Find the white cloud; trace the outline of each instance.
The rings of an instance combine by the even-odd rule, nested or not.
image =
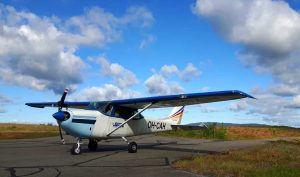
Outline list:
[[[126,14],[124,17],[120,18],[120,23],[123,24],[131,24],[136,25],[142,27],[147,27],[151,26],[154,22],[155,20],[152,13],[146,8],[141,6],[132,6],[127,9]]]
[[[106,84],[100,87],[90,87],[79,91],[70,97],[70,100],[79,101],[104,101],[120,99],[133,98],[142,96],[141,95],[141,94],[137,92],[120,88],[114,85],[110,84]]]
[[[153,74],[152,76],[147,79],[144,83],[149,93],[154,94],[162,95],[171,94],[182,93],[184,90],[178,83],[174,82],[175,83],[170,82],[167,82],[165,78],[160,74]]]
[[[230,111],[237,112],[246,110],[248,107],[248,105],[246,101],[242,100],[240,101],[239,101],[232,103],[227,107]]]
[[[160,72],[163,76],[168,76],[172,74],[176,74],[184,81],[189,81],[194,77],[196,77],[200,75],[201,73],[198,68],[193,65],[192,63],[188,63],[186,67],[181,71],[179,70],[177,66],[173,64],[171,65],[163,65],[165,66],[161,67]]]
[[[66,26],[76,32],[75,35],[73,32],[69,39],[71,43],[77,43],[99,47],[103,46],[107,43],[122,39],[121,38],[122,28],[129,25],[132,25],[143,28],[152,25],[154,21],[154,17],[150,11],[144,7],[138,6],[133,6],[128,8],[126,12],[123,16],[119,17],[114,16],[112,13],[108,12],[101,8],[97,7],[93,7],[85,11],[83,15],[73,17],[66,21]]]
[[[269,89],[271,93],[272,93],[279,96],[294,96],[300,94],[300,88],[296,86],[292,86],[284,84],[279,84],[274,86]]]
[[[248,1],[237,0],[229,4],[227,0],[214,1],[204,0],[198,0],[194,7],[194,12],[206,18],[221,35],[232,42],[238,43],[242,44],[244,48],[237,55],[240,60],[247,66],[255,68],[258,71],[271,72],[275,81],[282,82],[285,84],[298,85],[300,76],[300,72],[298,69],[300,62],[298,59],[300,55],[300,14],[289,6],[287,2],[266,0],[262,1],[258,0]]]
[[[140,49],[143,49],[147,46],[155,42],[156,41],[156,37],[153,35],[149,35],[144,39],[142,40],[139,46]]]
[[[6,96],[0,94],[0,104],[5,104],[12,103],[12,100]]]
[[[239,100],[234,103],[227,108],[230,110],[236,112],[241,111],[245,111],[248,115],[256,117],[254,118],[259,118],[267,122],[274,124],[292,126],[300,126],[300,116],[296,107],[296,103],[300,105],[297,98],[294,98],[295,102],[291,103],[290,98],[275,95],[267,91],[255,89],[255,97],[258,99],[247,99]]]
[[[198,0],[194,7],[194,12],[208,19],[213,24],[214,28],[220,32],[223,36],[232,41],[245,44],[249,48],[253,47],[254,50],[264,50],[260,52],[267,52],[279,54],[286,54],[298,48],[299,48],[300,31],[300,17],[298,12],[289,7],[288,3],[281,1],[263,0],[265,1],[257,0],[250,1],[236,0],[230,4],[227,0],[212,1],[208,0]]]
[[[135,74],[129,70],[117,63],[110,63],[110,61],[106,58],[102,56],[95,59],[101,66],[101,71],[104,76],[111,77],[118,87],[122,88],[126,88],[133,85],[138,83],[138,79],[137,79]]]
[[[80,70],[84,65],[80,58],[74,55],[74,48],[71,46],[67,46],[61,43],[60,39],[64,34],[57,29],[51,19],[41,18],[29,12],[18,12],[11,7],[0,5],[3,14],[7,14],[1,18],[0,33],[0,79],[8,84],[19,85],[39,90],[50,89],[55,91],[60,90],[67,85],[73,85],[81,82]]]
[[[223,109],[215,107],[205,106],[202,105],[200,109],[201,112],[204,113],[212,113],[225,111]]]
[[[190,81],[192,78],[200,75],[200,71],[191,63],[188,63],[185,69],[180,73],[180,77],[185,81]]]
[[[177,67],[176,65],[165,65],[163,66],[162,66],[160,71],[162,75],[166,75],[165,76],[172,74],[179,74],[180,72]]]
[[[202,92],[208,92],[210,89],[210,87],[203,87],[199,90]]]
[[[236,55],[245,66],[253,68],[259,73],[267,72],[271,73],[275,83],[267,92],[262,93],[256,92],[255,96],[259,99],[255,100],[247,101],[249,114],[262,115],[265,120],[287,125],[296,125],[300,126],[300,117],[298,112],[294,108],[298,103],[298,97],[292,97],[300,94],[300,73],[299,69],[300,63],[300,13],[290,7],[287,2],[281,1],[263,0],[265,1],[257,0],[249,1],[237,0],[230,2],[227,0],[212,1],[208,0],[198,0],[193,7],[193,12],[198,15],[208,20],[219,34],[231,42],[237,43],[242,45],[242,49]],[[239,110],[241,105],[235,105],[234,109]]]
[[[128,8],[127,12],[123,16],[117,17],[111,13],[97,7],[93,7],[86,10],[83,15],[78,16],[74,16],[64,21],[56,17],[51,18],[47,17],[41,17],[30,12],[20,11],[15,10],[13,7],[0,4],[0,81],[10,84],[22,86],[38,90],[52,90],[56,93],[60,93],[63,88],[67,86],[73,88],[83,80],[81,71],[85,65],[82,59],[76,53],[82,45],[98,47],[103,47],[108,43],[120,40],[122,36],[122,31],[126,26],[131,25],[144,28],[152,24],[154,20],[152,13],[145,8],[137,6]]]
[[[7,112],[6,109],[3,108],[3,106],[9,104],[13,102],[11,99],[4,95],[0,94],[0,107],[1,105],[0,109],[0,113],[6,113]]]
[[[297,95],[293,97],[291,102],[285,106],[288,108],[292,108],[299,109],[300,107],[300,95]]]
[[[169,65],[163,65],[160,69],[159,73],[157,73],[155,69],[151,69],[154,74],[147,79],[144,83],[149,93],[154,94],[162,95],[169,94],[174,94],[183,93],[184,89],[180,86],[178,82],[174,82],[168,81],[166,80],[172,75],[178,76],[181,80],[186,81],[188,81],[197,76],[201,73],[200,72],[192,63],[188,63],[186,67],[181,71],[179,70],[177,66],[173,64]]]
[[[0,109],[0,113],[6,113],[7,111],[5,109],[1,108]]]

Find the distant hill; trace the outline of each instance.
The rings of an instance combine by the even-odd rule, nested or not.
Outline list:
[[[274,126],[272,125],[263,124],[251,123],[244,124],[228,123],[212,122],[200,122],[196,123],[192,123],[187,125],[200,125],[204,124],[208,126],[208,125],[212,125],[214,124],[218,125],[231,126],[248,126],[259,127]]]

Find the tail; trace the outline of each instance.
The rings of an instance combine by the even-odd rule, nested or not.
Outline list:
[[[173,123],[171,124],[177,125],[181,123],[181,121],[183,114],[184,110],[184,106],[179,106],[181,107],[174,107],[172,111],[171,112],[171,113],[166,120],[169,120]]]

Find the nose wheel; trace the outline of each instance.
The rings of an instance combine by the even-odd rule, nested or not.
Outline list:
[[[128,153],[136,153],[137,151],[138,147],[136,142],[130,142],[124,137],[121,138],[128,144]]]
[[[81,143],[82,145],[81,140],[80,138],[77,138],[77,142],[71,149],[71,154],[74,155],[79,155],[81,152]]]

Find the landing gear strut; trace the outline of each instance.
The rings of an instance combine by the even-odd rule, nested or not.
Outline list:
[[[124,137],[121,138],[128,144],[128,153],[136,153],[138,148],[137,143],[135,142],[128,142],[128,140]]]
[[[77,142],[71,149],[71,154],[74,155],[79,155],[81,152],[81,146],[79,145],[83,144],[81,142],[81,138],[77,138]]]
[[[97,140],[91,139],[89,139],[88,149],[91,151],[96,151],[97,147],[97,142],[98,144]]]

